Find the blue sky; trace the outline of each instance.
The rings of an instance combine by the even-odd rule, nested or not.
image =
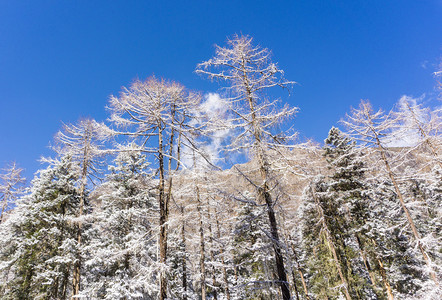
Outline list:
[[[303,135],[322,142],[331,126],[362,99],[370,99],[375,107],[389,108],[404,94],[418,97],[425,93],[431,99],[435,82],[432,74],[442,54],[442,0],[355,1],[257,1],[26,1],[0,0],[0,167],[9,161],[15,160],[26,172],[28,179],[38,168],[37,159],[42,155],[51,155],[48,145],[63,122],[74,122],[84,115],[103,121],[109,116],[104,108],[109,97],[138,77],[143,79],[153,74],[180,82],[189,88],[207,93],[217,91],[217,85],[201,78],[193,72],[196,64],[210,58],[214,53],[213,44],[223,45],[227,37],[237,33],[252,35],[257,43],[272,50],[274,59],[285,72],[287,78],[298,82],[287,102],[301,109],[293,126]]]

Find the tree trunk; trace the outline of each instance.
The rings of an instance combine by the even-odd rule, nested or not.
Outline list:
[[[201,294],[202,300],[206,300],[206,287],[205,278],[206,274],[205,267],[205,250],[204,233],[203,222],[201,210],[201,206],[200,195],[198,186],[197,185],[196,189],[198,205],[197,208],[199,216],[200,222],[200,263],[201,285]]]
[[[183,254],[182,259],[182,267],[183,273],[182,277],[183,295],[183,300],[187,300],[187,265],[185,253],[186,253],[186,246],[185,229],[184,212],[184,208],[185,207],[181,206],[181,214],[183,219],[182,222],[181,235],[182,243],[181,250]]]
[[[302,283],[305,295],[307,300],[311,300],[310,299],[308,295],[308,292],[307,285],[304,278],[302,270],[300,266],[299,261],[294,247],[293,245],[291,246],[294,257],[294,258],[299,275]]]
[[[69,274],[70,266],[68,265],[65,270],[63,276],[62,284],[61,286],[62,290],[61,295],[61,299],[66,299],[67,295],[67,291],[69,283]]]
[[[224,250],[222,245],[220,249],[220,254],[222,262],[223,267],[222,267],[224,282],[225,287],[224,288],[227,300],[230,300],[230,296],[229,285],[226,267],[225,268]],[[216,207],[215,210],[215,217],[217,228],[217,236],[218,240],[220,239],[221,235],[220,230],[220,226],[217,214]]]
[[[208,205],[207,209],[208,213],[208,219],[209,221],[208,226],[210,238],[210,244],[211,248],[210,253],[210,257],[212,264],[212,278],[213,300],[217,300],[217,290],[216,273],[216,269],[214,265],[215,257],[213,249],[214,245],[214,240],[213,236],[212,227],[210,220],[213,218],[211,218],[210,209],[210,202],[208,198],[207,206]]]
[[[293,285],[295,291],[296,299],[296,300],[300,300],[299,295],[298,288],[296,282],[296,276],[294,271],[292,267],[292,271]]]
[[[277,270],[278,280],[278,284],[280,285],[282,294],[284,300],[290,300],[290,292],[286,275],[283,258],[281,250],[277,224],[275,214],[273,208],[273,203],[268,187],[265,182],[262,191],[262,196],[265,200],[266,205],[269,219],[272,239],[272,244],[274,251]]]
[[[80,197],[79,212],[78,216],[80,219],[83,215],[85,202],[86,202],[86,190],[88,169],[90,161],[89,162],[90,142],[90,138],[89,134],[86,134],[85,139],[84,137],[85,143],[83,154],[82,170],[80,180],[81,178],[80,193]],[[77,227],[77,245],[78,249],[76,261],[74,264],[73,277],[73,286],[72,297],[78,295],[80,289],[81,263],[82,258],[81,257],[80,249],[82,242],[82,221],[80,220]]]
[[[261,138],[261,129],[257,119],[251,90],[249,86],[245,69],[245,62],[243,62],[243,69],[246,89],[247,97],[252,119],[252,125],[255,142],[255,150],[257,155],[261,178],[263,182],[262,186],[260,187],[259,196],[266,203],[272,239],[272,244],[275,255],[275,260],[277,271],[277,281],[280,286],[282,295],[284,300],[290,300],[291,297],[282,255],[281,251],[280,242],[278,231],[278,227],[273,207],[274,203],[270,194],[270,190],[268,186],[269,172],[268,164],[265,156]]]
[[[390,300],[394,300],[393,292],[392,291],[391,287],[387,279],[386,271],[385,270],[381,259],[379,257],[378,260],[378,264],[379,262],[381,276],[385,287],[387,291],[388,299]]]
[[[160,300],[165,300],[167,297],[167,285],[166,270],[167,248],[167,222],[168,214],[165,193],[165,176],[164,171],[163,138],[161,125],[160,124],[158,138],[159,144],[158,149],[159,171],[159,198],[160,218],[159,222],[160,230],[159,242],[161,271],[160,276],[160,287],[159,296]]]
[[[381,258],[375,252],[375,256],[378,263],[379,269],[381,275],[382,281],[386,290],[388,298],[388,300],[394,300],[394,298],[392,290],[387,278],[387,274],[386,272]],[[370,240],[376,248],[377,245],[375,241],[376,240],[371,239]]]
[[[376,283],[375,276],[373,273],[369,263],[367,259],[365,251],[361,241],[358,235],[359,234],[356,234],[356,239],[360,250],[360,254],[363,260],[364,265],[369,275],[370,280],[372,285],[375,289],[376,286]]]

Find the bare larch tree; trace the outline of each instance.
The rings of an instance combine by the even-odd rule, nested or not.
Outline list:
[[[362,100],[358,109],[352,109],[351,115],[347,115],[346,120],[340,121],[349,129],[349,133],[368,146],[374,147],[381,157],[381,160],[385,167],[385,170],[393,185],[396,194],[411,230],[414,238],[428,268],[431,277],[437,286],[439,285],[437,277],[433,269],[431,260],[427,253],[421,240],[421,236],[407,207],[405,201],[404,196],[400,189],[396,174],[394,172],[392,167],[387,145],[385,143],[385,138],[394,126],[395,119],[390,117],[381,110],[374,112],[369,101]]]
[[[161,265],[159,300],[167,299],[167,278],[166,273],[168,220],[169,216],[169,200],[171,200],[173,172],[177,170],[180,163],[179,156],[181,145],[192,148],[192,138],[195,128],[189,125],[193,111],[198,107],[200,100],[200,95],[188,92],[182,85],[171,81],[161,80],[152,77],[144,81],[137,80],[128,88],[124,88],[119,97],[111,96],[109,108],[112,114],[110,120],[123,130],[119,133],[138,139],[143,147],[142,151],[154,155],[158,178],[158,198],[160,211],[159,222],[159,261]]]
[[[77,242],[78,252],[73,271],[73,285],[72,296],[77,296],[80,290],[81,268],[81,256],[80,249],[82,242],[82,232],[84,208],[86,202],[87,192],[86,190],[89,179],[93,176],[97,174],[99,161],[99,157],[105,154],[105,150],[102,147],[103,142],[111,136],[112,132],[107,126],[92,119],[83,119],[74,124],[65,124],[62,129],[56,136],[57,146],[54,150],[60,154],[69,155],[79,164],[79,180],[78,187],[80,199],[79,211],[77,215],[78,219],[77,226]]]
[[[1,205],[0,224],[3,220],[3,216],[5,212],[8,208],[15,200],[22,190],[22,186],[26,180],[22,176],[23,169],[17,167],[15,161],[9,166],[2,170],[3,171],[0,175],[0,197]]]
[[[226,81],[230,84],[226,88],[225,102],[231,113],[231,117],[226,124],[233,130],[238,130],[237,135],[230,140],[227,150],[234,151],[245,149],[250,150],[257,161],[262,182],[257,184],[258,190],[258,196],[267,208],[276,263],[277,275],[276,281],[280,286],[282,295],[284,300],[290,299],[290,291],[284,264],[274,207],[275,203],[272,197],[270,183],[272,176],[268,153],[280,147],[287,137],[280,132],[274,132],[275,126],[296,113],[297,108],[290,108],[287,104],[280,109],[278,100],[272,101],[266,101],[266,91],[273,87],[280,87],[286,89],[295,82],[285,80],[283,71],[276,64],[271,61],[271,53],[268,49],[252,45],[252,37],[235,35],[228,42],[227,47],[216,46],[216,52],[213,58],[198,65],[196,71],[197,73],[219,81]]]

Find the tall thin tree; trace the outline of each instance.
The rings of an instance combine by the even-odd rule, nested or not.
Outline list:
[[[82,119],[76,124],[65,124],[62,129],[57,133],[56,138],[58,145],[55,149],[59,154],[67,154],[71,156],[73,160],[78,162],[80,166],[78,187],[80,199],[77,224],[77,241],[78,253],[76,261],[74,265],[73,278],[73,287],[72,296],[77,296],[80,290],[81,270],[81,257],[80,248],[82,244],[82,232],[83,222],[82,218],[84,214],[85,205],[87,201],[87,184],[92,175],[97,174],[99,161],[98,158],[106,153],[102,147],[102,143],[112,134],[111,130],[103,123],[99,123],[92,119]]]
[[[270,150],[275,149],[283,143],[285,138],[281,132],[273,132],[275,125],[279,124],[283,119],[294,115],[297,110],[296,108],[290,108],[286,105],[279,109],[277,100],[270,102],[266,100],[266,91],[273,87],[280,87],[286,89],[295,82],[284,80],[283,71],[274,63],[270,61],[271,53],[268,49],[252,45],[252,37],[235,35],[228,43],[227,47],[216,46],[216,52],[213,58],[198,65],[196,70],[198,74],[206,75],[211,79],[230,82],[227,88],[227,97],[224,101],[230,110],[232,116],[228,123],[230,128],[239,130],[238,134],[230,141],[229,150],[247,149],[251,151],[258,162],[260,175],[262,182],[257,184],[259,197],[266,205],[270,226],[277,271],[276,280],[280,286],[284,300],[290,299],[290,292],[286,274],[274,207],[275,203],[271,194],[271,167],[267,154]]]
[[[405,215],[413,236],[428,268],[431,277],[437,286],[439,285],[437,277],[433,269],[430,257],[429,257],[421,240],[421,236],[407,207],[404,196],[399,186],[397,176],[393,171],[391,164],[391,160],[385,144],[385,137],[394,125],[394,120],[392,119],[381,110],[374,112],[369,101],[362,100],[358,109],[352,109],[351,115],[347,115],[346,120],[340,121],[349,129],[350,133],[357,139],[365,143],[366,145],[373,146],[380,155],[382,163],[385,167],[385,170],[393,185],[402,210]]]
[[[144,81],[137,80],[128,88],[124,88],[119,97],[111,96],[109,108],[112,114],[110,120],[123,129],[120,133],[138,139],[143,147],[142,151],[155,156],[155,161],[151,166],[157,170],[158,178],[159,228],[159,259],[162,266],[160,274],[160,300],[167,299],[167,280],[166,273],[168,220],[169,216],[169,202],[172,190],[172,163],[176,165],[180,160],[177,144],[192,147],[192,136],[194,129],[190,124],[193,110],[197,108],[200,101],[200,95],[188,92],[182,85],[171,81],[161,80],[152,77]]]

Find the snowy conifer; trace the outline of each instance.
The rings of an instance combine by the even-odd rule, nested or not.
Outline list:
[[[413,238],[414,242],[421,253],[423,259],[427,265],[428,271],[435,285],[439,286],[438,279],[435,273],[429,256],[421,240],[421,235],[407,206],[406,199],[400,185],[399,178],[395,171],[392,157],[399,157],[403,159],[403,156],[399,155],[387,147],[388,135],[391,131],[394,125],[395,120],[391,118],[381,110],[374,112],[369,101],[361,101],[360,105],[358,109],[352,109],[351,115],[347,115],[347,119],[343,122],[349,129],[350,133],[358,139],[374,149],[376,153],[380,155],[380,159],[382,168],[394,187],[394,191],[397,197],[399,206],[406,219],[406,226],[411,230],[410,234]],[[399,165],[403,165],[403,161],[399,161]],[[415,248],[411,243],[408,247]]]
[[[113,165],[109,165],[109,172],[104,183],[95,189],[95,210],[90,217],[91,227],[87,232],[90,242],[83,248],[86,256],[85,265],[87,272],[87,282],[81,294],[98,299],[155,299],[158,294],[157,282],[158,268],[156,253],[156,222],[155,218],[157,207],[155,199],[154,188],[148,163],[145,155],[141,154],[137,147],[129,146],[120,148]]]
[[[2,236],[2,243],[1,254],[2,258],[1,271],[7,276],[2,280],[4,287],[3,299],[68,299],[71,290],[72,266],[75,260],[75,250],[77,246],[76,232],[73,222],[79,208],[80,198],[75,185],[77,178],[77,167],[70,156],[66,156],[58,160],[53,160],[48,168],[39,172],[39,176],[34,179],[27,195],[20,199],[7,221],[1,226]]]
[[[273,261],[272,249],[271,247],[269,226],[265,218],[261,217],[266,213],[265,208],[252,203],[253,196],[249,193],[245,193],[244,197],[251,202],[241,204],[242,208],[237,217],[234,230],[234,240],[233,244],[234,250],[234,264],[237,271],[238,279],[235,285],[235,299],[251,299],[255,298],[266,299],[273,299],[278,293],[278,291],[273,283],[272,276],[276,270]]]
[[[106,153],[103,148],[103,142],[112,135],[112,131],[107,126],[92,119],[83,119],[75,124],[65,124],[62,129],[56,134],[56,142],[59,144],[53,149],[61,155],[68,155],[80,165],[78,172],[78,180],[77,187],[80,197],[80,203],[76,221],[77,227],[77,242],[78,246],[77,253],[77,257],[73,267],[74,269],[72,296],[76,296],[80,290],[82,266],[82,260],[81,249],[83,242],[83,217],[87,207],[88,183],[99,170],[100,158]]]

